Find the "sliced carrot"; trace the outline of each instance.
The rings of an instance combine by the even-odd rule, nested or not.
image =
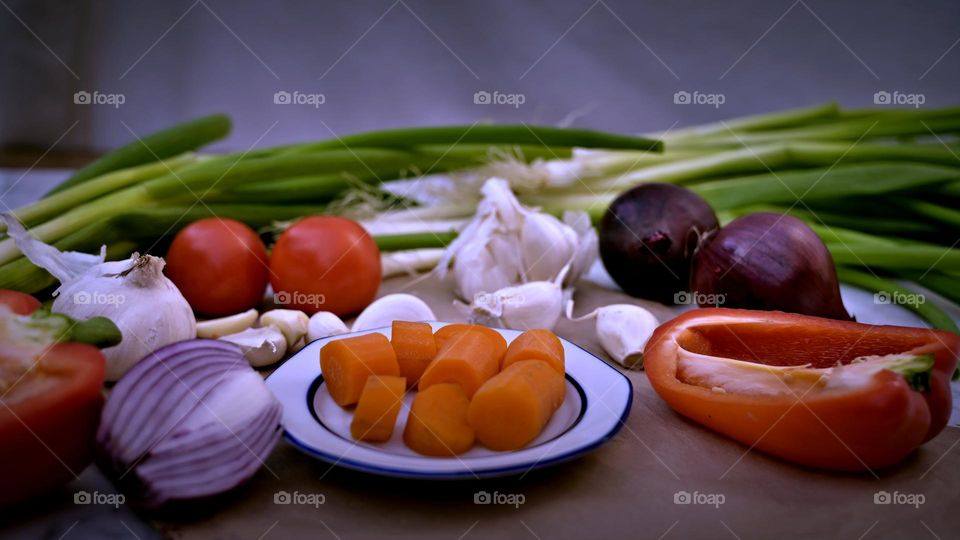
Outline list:
[[[480,325],[456,324],[452,324],[439,328],[435,334],[438,352],[455,334],[468,330],[476,330],[484,333],[490,338],[494,348],[494,353],[498,360],[498,363],[501,362],[507,348],[507,342],[498,331],[488,327]]]
[[[413,402],[404,433],[405,444],[414,451],[424,455],[440,457],[448,457],[457,455],[467,451],[473,446],[475,438],[474,431],[467,422],[468,396],[458,384],[441,383],[418,392]]]
[[[564,350],[561,341],[552,331],[544,329],[533,329],[526,331],[512,341],[507,349],[502,363],[501,370],[518,361],[531,360],[538,360],[545,361],[561,374],[565,375]]]
[[[390,439],[402,404],[403,397],[406,387],[406,379],[402,376],[375,376],[368,377],[358,402],[351,425],[351,433],[354,439],[375,442],[382,442]]]
[[[564,399],[566,387],[564,378],[548,363],[540,360],[529,360],[514,363],[484,384],[473,397],[468,410],[468,422],[475,431],[477,439],[489,449],[500,451],[516,450],[522,448],[537,437]]]
[[[399,368],[396,355],[390,343],[384,335],[377,333],[373,333],[334,341],[324,345],[320,352],[320,364],[325,383],[331,396],[335,402],[344,407],[356,404],[370,375],[384,375],[399,376]]]
[[[479,387],[499,371],[499,361],[489,335],[484,332],[471,329],[458,332],[451,336],[420,378],[419,387],[421,391],[439,383],[456,383],[462,386],[468,397],[472,397]]]
[[[401,375],[405,377],[409,388],[417,384],[424,371],[437,354],[437,346],[431,325],[427,323],[417,322],[394,321],[392,325],[392,335],[391,342],[396,353]]]

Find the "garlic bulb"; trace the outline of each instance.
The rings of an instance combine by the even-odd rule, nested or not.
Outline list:
[[[319,339],[350,332],[346,325],[336,314],[326,311],[321,311],[313,314],[309,319],[306,340],[309,342]]]
[[[32,237],[15,218],[8,214],[0,214],[18,248],[34,264],[50,272],[62,284],[56,291],[52,311],[65,314],[80,320],[101,316],[107,317],[116,324],[124,337],[120,344],[103,350],[106,360],[106,380],[113,381],[119,379],[127,370],[154,350],[175,342],[194,338],[196,334],[196,321],[192,309],[174,284],[163,275],[164,260],[158,257],[134,254],[128,260],[104,262],[104,249],[99,256],[74,252],[63,252]]]
[[[553,280],[563,267],[570,266],[564,285],[573,284],[590,266],[597,257],[597,238],[588,216],[582,212],[568,212],[562,222],[555,217],[524,206],[517,200],[506,181],[500,178],[489,178],[481,189],[483,197],[474,216],[447,249],[437,266],[437,271],[442,278],[452,266],[457,294],[464,299],[472,299],[478,294],[530,282]]]
[[[354,322],[352,328],[353,332],[391,326],[393,321],[397,320],[406,321],[432,321],[437,318],[428,305],[418,297],[409,294],[399,293],[387,295],[376,300],[361,312]]]
[[[540,328],[553,330],[562,312],[563,292],[560,286],[569,268],[565,266],[553,281],[535,281],[504,288],[492,293],[478,293],[470,305],[468,318],[471,324],[480,324],[488,326],[522,330],[536,329]]]
[[[644,347],[659,323],[654,315],[642,307],[630,304],[613,304],[601,307],[586,315],[576,318],[572,318],[573,302],[567,302],[566,316],[572,321],[581,321],[593,318],[596,320],[596,335],[605,352],[624,367],[642,369]]]

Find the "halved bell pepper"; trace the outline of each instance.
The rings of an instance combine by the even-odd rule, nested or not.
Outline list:
[[[0,290],[0,338],[0,479],[0,508],[48,491],[70,481],[92,462],[95,436],[103,401],[102,391],[106,361],[97,346],[113,345],[121,340],[120,332],[112,322],[101,317],[79,323],[65,316],[30,307],[26,298]]]
[[[877,469],[897,463],[944,428],[951,413],[950,383],[960,352],[960,337],[951,333],[925,329],[872,325],[778,312],[726,309],[695,309],[658,327],[644,351],[644,366],[654,390],[678,413],[753,448],[802,465],[835,470],[856,471]]]

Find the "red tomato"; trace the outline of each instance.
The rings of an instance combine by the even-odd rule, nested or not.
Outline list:
[[[16,315],[29,315],[41,307],[41,303],[37,299],[30,295],[21,292],[10,290],[0,289],[0,304],[9,307]]]
[[[167,254],[165,271],[195,311],[207,315],[218,316],[234,314],[254,307],[261,302],[268,280],[269,267],[266,249],[256,232],[246,225],[232,219],[206,218],[192,223],[177,234]]]
[[[357,223],[345,218],[326,216],[315,216],[302,219],[286,230],[278,239],[271,254],[270,267],[271,282],[277,303],[312,313],[322,310],[332,312],[340,316],[356,314],[373,301],[381,280],[380,252],[373,238]]]

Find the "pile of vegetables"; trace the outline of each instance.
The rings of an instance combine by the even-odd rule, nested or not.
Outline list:
[[[393,325],[393,344],[378,333],[348,338],[325,345],[320,360],[330,394],[340,406],[357,405],[353,437],[374,442],[390,437],[404,391],[419,387],[404,441],[418,453],[454,456],[479,443],[494,450],[517,450],[536,438],[564,397],[562,346],[551,332],[565,309],[568,320],[594,322],[598,341],[614,360],[630,368],[648,363],[654,388],[678,411],[749,445],[756,435],[725,424],[740,413],[750,416],[780,376],[813,389],[872,390],[879,377],[897,377],[896,397],[913,400],[917,418],[888,418],[883,429],[908,429],[913,436],[868,461],[881,467],[897,461],[942,429],[958,342],[946,332],[892,330],[890,351],[820,361],[807,341],[786,350],[794,358],[778,373],[763,359],[707,334],[727,317],[754,318],[756,311],[702,310],[658,328],[656,317],[637,305],[614,304],[574,318],[572,288],[600,257],[610,276],[629,294],[670,304],[692,295],[703,308],[718,297],[728,307],[795,312],[756,319],[788,341],[812,328],[847,339],[869,328],[852,322],[840,299],[839,281],[886,294],[908,293],[915,283],[959,303],[960,177],[960,109],[844,110],[829,104],[637,137],[534,126],[473,125],[382,131],[220,155],[196,153],[199,148],[228,134],[231,122],[221,115],[203,118],[144,137],[88,165],[36,202],[0,216],[0,379],[5,392],[25,380],[27,392],[38,382],[32,371],[77,379],[61,404],[31,396],[10,402],[63,447],[61,462],[83,467],[92,459],[143,507],[215,495],[245,482],[258,470],[279,438],[281,407],[254,369],[274,364],[312,340],[349,332],[344,319],[355,316],[353,332]],[[413,295],[397,294],[374,300],[384,275],[429,270],[450,280],[469,325],[449,325],[435,333],[423,321],[436,319],[429,306]],[[774,445],[763,449],[799,463],[848,470],[859,468],[835,455],[795,452]],[[955,322],[933,302],[905,304],[937,328],[958,332]],[[54,413],[69,406],[74,443],[61,441]],[[15,444],[6,451],[22,454],[31,443],[6,417],[0,419]],[[511,346],[486,325],[527,330]],[[18,291],[53,294],[52,314]],[[692,385],[711,389],[709,403],[684,394]],[[732,407],[714,426],[714,399]],[[701,342],[685,343],[694,324],[705,330]],[[940,335],[936,351],[914,345]],[[118,381],[102,407],[103,382]],[[37,491],[69,480],[49,477]],[[867,448],[877,441],[854,429]],[[75,356],[81,360],[66,371],[60,364]],[[745,334],[762,351],[769,343]]]

